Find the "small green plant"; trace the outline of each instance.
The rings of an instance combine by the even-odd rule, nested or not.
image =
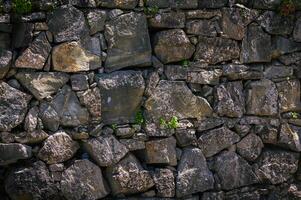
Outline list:
[[[115,132],[117,128],[117,124],[112,124],[111,127],[113,130]]]
[[[32,10],[32,5],[31,0],[13,0],[12,3],[12,11],[17,14],[26,14],[31,12]]]
[[[179,125],[178,118],[175,116],[173,116],[170,121],[166,121],[165,119],[161,117],[159,120],[160,126],[168,129],[176,129]]]
[[[140,110],[136,113],[135,118],[135,123],[140,125],[144,124],[145,120],[143,115],[142,110]]]
[[[296,112],[291,112],[291,115],[293,119],[297,119],[298,117],[298,113]]]
[[[184,67],[188,67],[189,65],[189,60],[185,60],[187,59],[181,61],[181,65]]]
[[[144,13],[147,15],[154,15],[158,13],[159,11],[159,7],[158,6],[154,6],[152,7],[144,7]]]

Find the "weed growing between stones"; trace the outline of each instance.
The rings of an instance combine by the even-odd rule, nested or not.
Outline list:
[[[135,123],[141,125],[145,123],[145,120],[143,115],[142,110],[140,110],[136,113],[135,118]]]
[[[32,4],[30,0],[13,0],[12,5],[12,11],[17,14],[26,14],[31,12],[32,10]]]
[[[158,13],[159,9],[159,7],[158,6],[154,6],[152,7],[144,7],[144,13],[147,15],[154,15]]]
[[[170,121],[166,121],[162,116],[159,120],[160,126],[167,129],[176,129],[179,125],[178,118],[175,116],[173,116]]]
[[[187,59],[181,61],[181,65],[184,67],[188,67],[190,62],[188,61],[190,60],[185,60]]]

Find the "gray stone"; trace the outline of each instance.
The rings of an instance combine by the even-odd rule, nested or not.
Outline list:
[[[119,71],[108,74],[98,74],[96,78],[100,89],[102,106],[102,120],[106,123],[110,124],[115,123],[123,123],[134,122],[134,118],[140,107],[145,87],[144,79],[141,72],[131,71]]]
[[[195,70],[197,71],[190,70],[188,71],[187,76],[187,81],[188,83],[199,84],[204,84],[215,85],[219,83],[219,79],[222,75],[222,71],[221,69],[217,69],[209,70],[202,69],[200,70]]]
[[[252,81],[249,85],[246,92],[246,110],[247,114],[263,116],[273,116],[277,114],[278,110],[278,92],[276,86],[272,81],[265,79],[262,80],[253,82]]]
[[[225,122],[225,120],[221,118],[206,118],[202,119],[196,122],[195,126],[197,127],[197,131],[200,132],[215,128],[224,124]]]
[[[4,78],[9,70],[11,66],[12,62],[12,52],[10,51],[1,49],[0,52],[0,80]]]
[[[268,79],[270,79],[275,81],[279,80],[278,81],[285,78],[292,77],[294,72],[292,67],[280,66],[270,66],[266,68],[264,72],[264,77]]]
[[[281,126],[281,127],[278,138],[278,144],[283,147],[289,149],[293,151],[301,152],[301,131],[300,127],[295,127],[297,126],[290,125],[287,123],[283,123]]]
[[[296,42],[301,42],[301,18],[297,19],[294,29],[293,33],[293,37]]]
[[[162,117],[165,119],[170,119],[175,116],[179,119],[188,118],[199,118],[212,115],[212,109],[209,104],[204,98],[196,96],[190,91],[185,82],[179,81],[169,81],[161,80],[154,91],[152,96],[146,100],[145,105],[146,111],[146,115],[156,123],[159,123],[159,119]]]
[[[289,81],[285,81],[276,83],[277,88],[279,95],[279,106],[280,112],[296,111],[300,110],[301,106],[300,101],[300,81],[298,80],[287,80]]]
[[[153,44],[153,48],[156,55],[164,64],[168,63],[180,61],[187,59],[189,59],[193,54],[195,49],[194,47],[190,42],[187,36],[183,30],[179,29],[175,29],[171,30],[161,31],[155,34]]]
[[[161,126],[160,123],[146,123],[144,127],[145,133],[146,131],[147,136],[152,137],[167,137],[171,136],[175,133],[175,129],[170,129],[166,127]]]
[[[186,80],[187,78],[188,71],[187,67],[180,65],[166,65],[164,71],[164,73],[169,80]]]
[[[0,166],[6,165],[10,164],[15,163],[19,160],[27,159],[32,157],[32,149],[30,146],[14,143],[6,144],[0,143]]]
[[[147,98],[148,97],[152,95],[157,85],[160,80],[160,77],[158,72],[151,72],[149,76],[147,77],[146,82],[146,86],[144,94]],[[166,76],[168,76],[167,74]]]
[[[171,2],[170,3],[172,8],[183,9],[194,9],[198,7],[198,0],[171,0]]]
[[[255,134],[251,133],[250,134],[243,138],[236,146],[238,154],[239,154],[244,158],[249,161],[255,161],[261,153],[263,147],[264,147],[263,143],[260,138],[260,137]]]
[[[53,131],[57,131],[60,124],[60,118],[58,114],[54,108],[48,103],[44,103],[46,102],[42,103],[41,104],[39,108],[39,117],[41,118],[43,125],[45,128],[46,129],[55,132]]]
[[[58,92],[58,91],[63,85],[67,83],[69,79],[69,75],[68,75],[64,73],[56,72],[20,72],[15,75],[15,76],[18,81],[27,89],[31,92],[36,99],[41,100]]]
[[[228,61],[239,58],[240,50],[240,49],[237,42],[233,40],[229,39],[220,38],[220,37],[213,38],[203,37],[199,37],[198,44],[197,43],[196,51],[194,55],[194,60],[198,60],[206,62],[210,64],[216,64],[221,62]]]
[[[245,100],[243,92],[243,85],[241,81],[237,81],[235,82],[230,82],[219,85],[216,89],[215,94],[216,104],[215,109],[217,113],[221,116],[234,117],[240,117],[244,114],[245,110]]]
[[[219,8],[227,6],[228,2],[228,0],[205,0],[207,1],[202,0],[198,0],[198,7],[201,8]]]
[[[126,146],[129,151],[133,151],[145,149],[145,142],[141,140],[137,139],[120,139],[119,141]]]
[[[88,160],[76,160],[71,166],[64,171],[62,175],[62,179],[60,183],[63,196],[68,200],[83,200],[81,199],[89,200],[93,200],[102,198],[108,195],[110,191],[102,175],[102,171],[99,167]]]
[[[6,144],[9,143],[13,143],[15,140],[15,138],[13,134],[9,132],[1,132],[0,135],[0,140],[1,142]]]
[[[36,130],[34,129],[38,128],[38,116],[39,110],[37,106],[35,106],[31,108],[28,112],[25,118],[24,123],[24,128],[25,130],[30,132]]]
[[[18,68],[26,68],[41,69],[43,68],[46,61],[51,50],[51,46],[47,39],[46,34],[43,32],[38,35],[26,50],[19,56],[15,62],[15,66]]]
[[[301,50],[301,43],[296,42],[293,40],[292,39],[280,36],[276,36],[272,38],[272,54],[274,58],[276,58],[284,54],[292,53]]]
[[[0,131],[9,131],[23,122],[21,121],[23,121],[27,111],[27,107],[31,99],[31,96],[16,89],[10,86],[6,83],[1,81],[0,86],[0,103],[1,101],[0,108]]]
[[[95,8],[97,7],[96,2],[95,0],[83,0],[85,1],[79,0],[72,0],[68,2],[72,4],[70,5],[72,5],[85,8]]]
[[[253,6],[255,9],[259,9],[276,10],[278,8],[282,1],[280,0],[270,0],[266,1],[256,0],[253,2]]]
[[[225,195],[223,191],[219,191],[221,192],[204,192],[202,196],[201,200],[223,200],[225,199]]]
[[[201,135],[198,140],[198,145],[204,154],[205,157],[210,157],[225,149],[229,147],[240,140],[240,139],[239,135],[234,132],[223,126],[223,127],[215,129],[212,130],[202,134]]]
[[[32,41],[34,26],[34,24],[32,23],[15,23],[13,24],[12,41],[12,45],[14,48],[27,47]],[[6,40],[3,40],[3,43],[1,42],[0,48],[1,47],[5,49],[8,49],[10,45],[10,35],[5,33],[6,34],[0,34],[0,42],[2,37],[6,37],[7,36]],[[8,44],[7,48],[5,48],[5,44]]]
[[[176,129],[175,135],[177,140],[177,144],[181,147],[190,146],[188,145],[196,144],[197,139],[196,135],[196,131],[193,129]]]
[[[8,175],[5,181],[5,190],[9,196],[13,200],[23,200],[24,198],[33,199],[59,199],[59,191],[57,187],[51,177],[46,165],[42,161],[38,161],[33,163],[28,166],[24,166],[12,169],[12,170]]]
[[[69,5],[64,5],[54,10],[54,11],[50,16],[48,21],[49,31],[53,33],[54,38],[54,42],[58,43],[67,41],[78,40],[89,33],[88,27],[83,13],[74,7]]]
[[[216,37],[220,28],[217,19],[213,18],[213,19],[194,20],[191,20],[186,23],[186,33],[188,34],[199,35],[203,36]]]
[[[279,150],[265,150],[261,155],[259,158],[258,162],[254,165],[255,171],[257,175],[261,181],[268,181],[273,184],[278,184],[286,181],[297,171],[298,167],[298,163],[299,153],[295,153],[287,151]]]
[[[102,10],[89,10],[86,14],[87,19],[90,29],[90,35],[94,35],[96,33],[104,30],[105,23],[107,16],[107,15],[106,11]]]
[[[166,8],[170,6],[170,1],[162,0],[147,0],[144,2],[146,6],[151,7],[155,7],[157,6],[159,8]]]
[[[151,62],[151,49],[150,40],[147,27],[147,21],[145,16],[146,15],[132,12],[131,13],[123,14],[108,22],[105,27],[105,37],[108,43],[107,58],[105,62],[105,71],[109,72],[117,70],[125,67],[138,65],[147,64]]]
[[[263,77],[263,73],[260,71],[255,71],[251,69],[253,68],[245,65],[233,64],[229,64],[227,65],[223,65],[223,76],[227,77],[227,79],[232,80],[237,80],[244,79],[242,80],[257,79],[262,79]]]
[[[87,90],[89,87],[88,76],[83,74],[73,74],[75,75],[71,75],[70,80],[71,78],[71,82],[72,90],[76,91]]]
[[[257,176],[256,175],[252,168],[248,163],[247,161],[246,161],[234,152],[226,151],[215,157],[214,161],[214,165],[213,167],[215,171],[221,182],[221,188],[225,190],[229,190],[240,187],[253,184],[258,182]]]
[[[210,19],[214,17],[220,17],[222,16],[220,11],[218,10],[209,10],[203,9],[199,9],[197,10],[189,10],[185,12],[187,20],[188,19]]]
[[[209,190],[214,188],[214,180],[213,175],[210,171],[207,166],[206,160],[201,150],[197,148],[185,148],[182,155],[179,163],[177,168],[176,185],[176,196],[179,198],[192,194]]]
[[[293,52],[295,53],[287,54],[283,55],[278,58],[280,62],[281,62],[285,65],[288,65],[301,63],[301,52]]]
[[[44,141],[43,145],[39,151],[37,155],[38,158],[44,161],[48,164],[53,164],[63,162],[68,160],[73,157],[76,152],[79,148],[79,144],[71,139],[71,137],[63,131],[60,131],[50,136]]]
[[[85,141],[84,140],[83,146],[84,148],[98,165],[104,167],[110,166],[117,163],[127,154],[128,150],[125,145],[124,145],[117,140],[114,136],[110,135],[108,136],[100,136],[96,138],[91,138]]]
[[[133,9],[137,6],[138,2],[138,0],[125,0],[121,1],[117,0],[96,0],[99,6],[107,8],[111,8],[128,9]]]
[[[147,141],[145,144],[145,159],[147,164],[165,164],[173,166],[177,166],[176,151],[176,141],[174,137],[169,137],[169,138]]]
[[[24,132],[17,134],[15,134],[15,138],[16,142],[24,144],[36,144],[40,143],[50,136],[45,132],[42,130],[35,130],[28,132]]]
[[[175,184],[173,172],[169,169],[156,169],[154,173],[153,180],[154,178],[155,185],[157,192],[157,196],[160,197],[174,197],[175,195]]]
[[[258,125],[260,126],[255,126],[255,133],[259,136],[260,136],[263,143],[268,144],[277,144],[278,140],[278,130],[275,128],[268,126]]]
[[[246,32],[242,43],[241,58],[241,62],[245,63],[262,62],[270,62],[271,60],[271,36],[264,32],[261,27],[253,24],[249,25]]]
[[[133,194],[147,191],[149,189],[154,186],[154,182],[149,171],[144,170],[140,163],[132,154],[129,154],[118,163],[107,168],[106,169],[106,177],[109,182],[114,196],[122,194]]]
[[[116,136],[120,137],[121,138],[128,138],[132,137],[135,132],[135,129],[127,125],[122,125],[124,126],[117,126],[116,130],[115,131]]]
[[[184,28],[185,26],[185,14],[186,13],[177,11],[178,12],[172,11],[171,12],[163,13],[159,13],[152,17],[148,20],[148,25],[153,28]]]

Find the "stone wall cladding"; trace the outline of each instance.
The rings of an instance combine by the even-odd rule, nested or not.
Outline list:
[[[183,199],[196,200],[234,200],[245,199],[264,200],[301,199],[301,106],[300,99],[301,59],[301,5],[298,1],[264,0],[54,0],[32,1],[32,13],[20,15],[13,12],[11,1],[0,0],[0,200],[79,200],[116,199],[143,200]]]

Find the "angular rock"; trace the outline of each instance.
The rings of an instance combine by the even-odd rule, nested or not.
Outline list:
[[[154,91],[150,98],[147,99],[145,103],[146,115],[156,123],[159,123],[159,119],[162,117],[169,120],[175,115],[178,119],[189,118],[199,118],[207,116],[211,116],[212,112],[210,105],[204,98],[196,96],[190,91],[185,82],[179,81],[169,81],[161,80]]]
[[[216,103],[215,109],[217,113],[221,116],[234,117],[242,117],[245,111],[245,100],[243,92],[243,85],[241,81],[238,81],[234,82],[230,82],[219,85],[216,89],[215,95]]]
[[[117,0],[97,0],[98,5],[102,7],[108,8],[112,8],[127,9],[133,9],[137,6],[138,2],[138,0],[125,0],[121,1]]]
[[[1,49],[0,52],[0,80],[3,79],[9,70],[11,66],[12,62],[12,52],[10,51]]]
[[[284,54],[292,53],[301,50],[301,43],[297,42],[296,42],[293,40],[292,39],[280,36],[276,36],[272,38],[272,55],[275,59],[276,58]]]
[[[169,7],[171,2],[170,1],[162,0],[147,0],[144,2],[146,6],[150,7],[154,7],[157,6],[159,8],[165,8]]]
[[[44,128],[46,129],[54,132],[57,131],[60,124],[60,118],[57,112],[56,111],[50,104],[44,102],[40,104],[39,111],[39,117],[41,118]]]
[[[246,98],[246,110],[247,114],[263,116],[272,116],[277,114],[278,110],[278,92],[276,86],[272,81],[265,79],[259,81],[251,82],[247,89]]]
[[[80,200],[84,199],[89,200],[93,200],[102,198],[108,195],[110,191],[102,175],[102,171],[99,167],[88,160],[76,160],[71,166],[64,171],[62,175],[62,179],[60,183],[61,185],[61,190],[64,197],[68,200]]]
[[[222,150],[227,148],[236,143],[240,140],[240,136],[234,132],[223,126],[223,127],[215,129],[212,130],[202,134],[201,135],[198,140],[198,145],[199,147],[202,151],[205,157],[210,157],[216,154]]]
[[[277,142],[278,134],[278,130],[275,128],[269,126],[265,126],[259,125],[260,126],[255,126],[255,133],[260,136],[263,143],[268,144],[277,144],[278,140]]]
[[[19,160],[31,158],[32,156],[32,148],[29,146],[16,143],[5,144],[1,143],[0,144],[0,166],[6,165],[10,164],[15,163]]]
[[[42,160],[46,162],[48,164],[53,164],[63,162],[68,160],[73,157],[76,152],[79,148],[79,144],[77,142],[73,141],[69,135],[62,131],[59,131],[52,135],[47,138],[43,144],[42,148],[39,151],[37,157]]]
[[[110,166],[117,163],[127,154],[128,150],[125,145],[124,145],[117,140],[114,136],[110,135],[108,136],[100,136],[96,138],[91,138],[85,141],[84,140],[83,146],[84,148],[98,165],[104,167]]]
[[[100,89],[101,98],[102,106],[102,119],[104,123],[117,123],[121,124],[123,123],[134,122],[134,118],[140,107],[142,101],[142,97],[144,92],[145,86],[144,80],[141,72],[131,71],[119,71],[108,74],[98,74],[96,78]]]
[[[189,10],[185,12],[187,20],[188,19],[210,19],[214,17],[221,17],[221,12],[218,10],[209,10],[203,9],[200,9],[196,10]]]
[[[239,57],[240,51],[240,49],[237,42],[233,40],[221,38],[219,37],[214,38],[204,37],[199,37],[198,43],[196,49],[196,51],[194,55],[194,60],[200,60],[206,62],[210,64],[216,64],[225,61],[227,61],[240,58]]]
[[[68,72],[72,72],[87,71],[96,69],[101,67],[101,57],[98,55],[96,55],[92,52],[85,48],[81,42],[71,41],[73,42],[69,42],[63,43],[58,45],[53,48],[52,57],[53,68],[55,71]]]
[[[214,161],[214,165],[213,167],[217,174],[221,182],[221,188],[225,190],[229,190],[240,187],[253,184],[258,182],[257,176],[256,175],[252,168],[248,163],[247,161],[246,161],[234,152],[226,151],[216,157]]]
[[[281,126],[281,127],[278,138],[278,143],[279,145],[289,149],[293,151],[301,152],[301,129],[298,127],[291,125],[290,125],[287,123],[283,123]]]
[[[27,111],[27,107],[31,99],[31,96],[16,89],[10,86],[6,83],[1,81],[0,86],[0,103],[1,101],[0,108],[0,131],[8,131],[22,123]]]
[[[271,0],[267,1],[255,0],[253,3],[253,7],[256,9],[261,9],[274,10],[278,8],[281,3],[281,0]]]
[[[188,34],[199,35],[203,36],[216,37],[220,29],[217,19],[213,18],[213,19],[194,20],[191,20],[186,23],[186,33]]]
[[[300,101],[300,81],[298,80],[287,80],[289,81],[285,81],[276,83],[277,88],[279,95],[279,106],[280,112],[296,111],[300,110],[301,106]]]
[[[264,77],[271,80],[275,81],[284,80],[282,79],[287,78],[292,77],[294,72],[292,67],[280,66],[270,66],[266,68],[264,72]]]
[[[115,196],[121,194],[133,194],[143,192],[154,186],[154,182],[149,171],[144,170],[140,163],[132,154],[129,154],[118,163],[110,167],[106,168],[106,177],[110,184],[112,190],[112,194]]]
[[[198,7],[201,8],[219,8],[227,6],[228,2],[228,0],[205,0],[207,1],[202,0],[198,0]]]
[[[176,129],[176,131],[175,135],[177,140],[177,144],[181,147],[190,146],[188,145],[195,144],[197,140],[196,135],[196,131],[193,129]]]
[[[242,80],[257,79],[262,79],[263,77],[263,73],[260,71],[252,70],[252,68],[248,66],[244,65],[232,64],[228,64],[230,65],[223,65],[223,76],[227,77],[227,79],[232,80],[237,80],[244,79]]]
[[[6,144],[11,143],[13,143],[15,140],[15,138],[13,134],[8,132],[1,132],[0,135],[0,140],[1,142]]]
[[[160,197],[174,197],[175,195],[175,182],[173,172],[169,169],[156,169],[153,179],[154,179],[155,185],[157,192],[157,196]]]
[[[90,29],[90,35],[94,35],[96,33],[104,30],[105,23],[107,16],[107,15],[106,11],[102,10],[89,10],[86,15],[87,19]]]
[[[197,131],[200,132],[201,132],[211,129],[215,128],[224,124],[225,122],[225,120],[221,118],[217,118],[213,117],[214,118],[205,118],[198,121],[195,125],[197,127]]]
[[[206,160],[201,150],[197,148],[185,148],[182,155],[179,163],[177,168],[176,185],[176,196],[179,198],[192,194],[209,190],[214,188],[214,180],[213,175],[207,166]]]
[[[16,142],[24,144],[36,144],[40,143],[50,136],[45,132],[42,130],[33,130],[35,131],[27,132],[23,132],[16,135],[15,134],[15,138]]]
[[[298,163],[299,153],[295,153],[287,151],[279,150],[265,150],[260,156],[258,161],[255,165],[256,173],[258,177],[259,177],[261,181],[265,181],[266,180],[273,184],[278,184],[286,181],[297,171],[298,167]]]
[[[59,199],[59,191],[57,187],[51,177],[46,165],[42,161],[38,161],[33,163],[28,166],[24,166],[13,169],[8,175],[5,181],[5,189],[10,198],[14,200],[35,199]]]
[[[27,47],[32,41],[33,33],[32,35],[34,28],[34,24],[32,23],[15,23],[13,24],[12,45],[14,48]],[[6,37],[6,35],[9,37],[7,38],[2,43],[2,41],[0,46],[3,48],[8,41],[8,48],[4,48],[4,49],[8,49],[10,45],[10,35],[8,34],[0,34],[0,42],[2,38],[2,37]]]
[[[46,61],[51,50],[51,46],[47,39],[46,34],[42,31],[35,39],[25,51],[19,56],[15,62],[15,66],[18,68],[26,68],[41,69],[43,68]]]
[[[239,154],[244,158],[249,161],[255,161],[257,158],[261,153],[262,149],[264,146],[261,139],[255,134],[251,133],[245,137],[236,145],[238,154]]]
[[[206,84],[215,85],[219,83],[219,79],[222,75],[222,70],[218,69],[210,70],[204,70],[203,69],[195,71],[191,70],[191,71],[189,70],[187,74],[187,82],[191,83],[200,84]]]
[[[129,151],[133,151],[145,149],[145,142],[141,140],[135,139],[122,139],[118,140],[121,141],[119,142],[126,146]]]
[[[36,99],[41,100],[56,93],[61,87],[67,83],[69,79],[69,75],[65,74],[66,73],[54,72],[20,72],[15,75],[15,76],[18,81],[27,89],[33,94]]]
[[[294,52],[296,53],[287,54],[283,55],[278,58],[280,62],[281,62],[285,65],[288,65],[301,63],[301,52]]]
[[[198,0],[171,0],[171,6],[172,8],[183,9],[193,9],[197,8],[198,4]]]
[[[193,55],[195,49],[194,47],[190,42],[187,36],[183,30],[179,29],[174,29],[172,30],[168,30],[159,32],[154,36],[153,47],[154,51],[156,55],[164,64],[183,60],[188,59]]]
[[[187,75],[188,71],[187,67],[186,67],[179,65],[166,65],[164,71],[164,72],[166,76],[169,80],[185,80],[187,79]]]
[[[117,126],[116,130],[115,131],[116,136],[120,137],[121,138],[128,138],[132,137],[136,130],[133,128],[127,125],[122,125],[124,126]]]
[[[147,164],[167,164],[172,166],[176,166],[177,165],[176,152],[176,142],[175,138],[171,137],[168,137],[170,138],[147,141],[145,144],[145,159]]]
[[[159,13],[157,14],[153,17],[148,20],[148,25],[153,28],[184,28],[185,26],[185,13],[181,12],[177,12],[171,11],[173,12],[163,13]]]
[[[241,62],[245,63],[264,62],[270,62],[271,60],[271,36],[264,32],[261,27],[253,24],[252,24],[250,25],[249,25],[246,33],[245,34],[242,44],[241,57],[240,55],[241,61]]]
[[[25,118],[24,123],[24,128],[25,130],[30,132],[35,130],[37,128],[38,124],[38,113],[39,111],[37,106],[35,106],[31,108],[28,112]]]
[[[73,74],[75,75],[71,75],[71,82],[72,90],[76,91],[87,90],[89,87],[88,76],[87,76],[83,74]]]
[[[107,58],[105,62],[105,71],[109,72],[117,70],[125,67],[138,65],[147,64],[151,62],[151,49],[150,40],[147,27],[147,21],[145,16],[146,15],[132,12],[131,13],[123,14],[108,22],[105,27],[105,37],[108,43]]]
[[[89,89],[85,91],[77,92],[77,95],[81,104],[85,106],[88,110],[91,116],[91,119],[94,121],[100,121],[101,119],[101,97],[100,90],[97,88],[92,88],[94,89]]]
[[[87,26],[85,18],[82,12],[74,7],[69,5],[64,5],[54,10],[54,11],[50,16],[48,23],[49,31],[53,33],[54,38],[54,42],[58,43],[63,42],[75,40],[78,40],[83,37],[89,33],[88,26]]]
[[[296,42],[301,42],[301,19],[299,19],[301,18],[297,19],[294,29],[293,33],[293,37]]]

